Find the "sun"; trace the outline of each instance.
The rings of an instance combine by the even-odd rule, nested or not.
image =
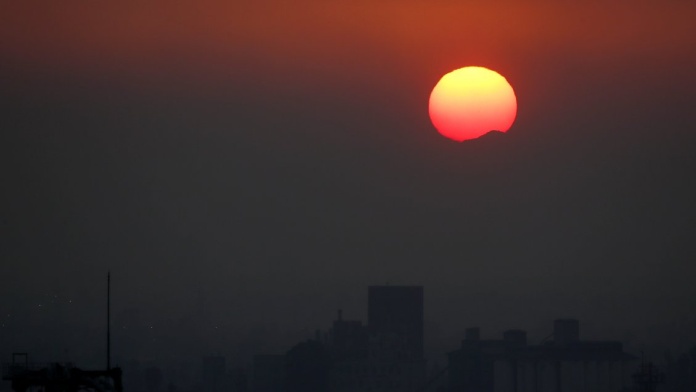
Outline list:
[[[478,138],[491,131],[507,132],[515,120],[517,112],[517,102],[515,94],[511,86],[503,76],[494,71],[483,67],[470,66],[455,70],[443,76],[431,92],[429,103],[429,112],[432,123],[441,135],[459,142]]]

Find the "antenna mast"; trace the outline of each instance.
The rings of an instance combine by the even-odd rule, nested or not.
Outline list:
[[[107,275],[107,334],[106,338],[107,342],[106,349],[106,370],[109,371],[111,370],[110,363],[110,305],[110,270]]]

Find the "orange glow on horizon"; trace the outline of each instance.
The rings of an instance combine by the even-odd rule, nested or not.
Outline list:
[[[513,89],[504,77],[494,71],[481,67],[466,67],[451,72],[442,77],[431,93],[429,104],[429,112],[432,123],[443,136],[460,142],[480,137],[491,131],[507,132],[515,121],[517,110],[517,102]]]

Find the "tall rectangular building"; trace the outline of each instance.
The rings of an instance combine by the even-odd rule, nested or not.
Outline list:
[[[368,291],[368,327],[370,334],[378,340],[379,351],[399,359],[420,360],[424,358],[424,319],[423,286],[369,286]]]

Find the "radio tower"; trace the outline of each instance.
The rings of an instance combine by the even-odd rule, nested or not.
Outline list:
[[[107,372],[111,370],[110,363],[110,271],[108,271],[107,276],[107,332],[106,341],[107,339],[106,346],[106,368]]]

